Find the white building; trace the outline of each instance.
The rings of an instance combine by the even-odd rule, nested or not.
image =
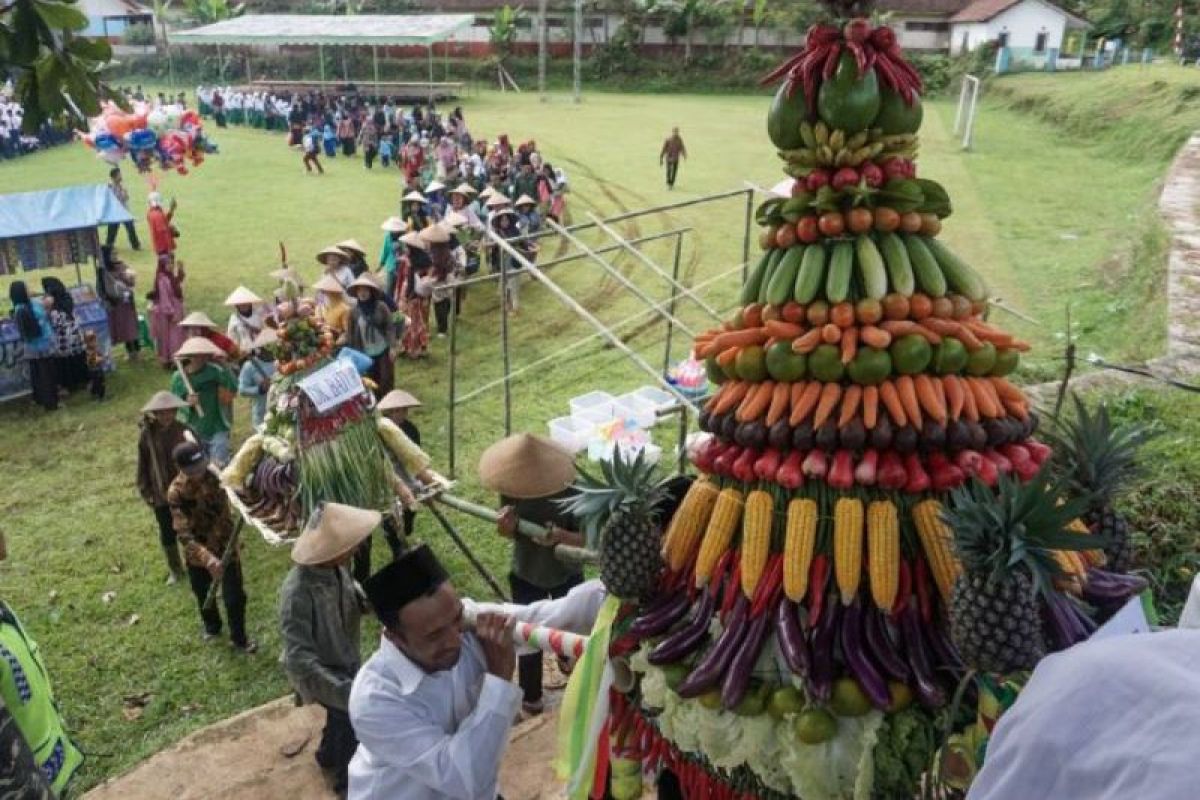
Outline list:
[[[1066,29],[1087,27],[1089,23],[1044,0],[975,0],[950,18],[950,49],[952,54],[966,53],[990,41],[1002,47],[1008,47],[1013,62],[1029,62],[1035,65],[1043,64],[1050,51],[1061,52]]]
[[[878,0],[877,9],[887,15],[887,22],[896,33],[900,46],[906,51],[948,52],[950,45],[950,18],[970,4],[971,0]]]
[[[81,34],[88,36],[115,40],[121,38],[130,24],[153,24],[153,11],[134,0],[81,0],[75,7],[87,16],[89,25]]]

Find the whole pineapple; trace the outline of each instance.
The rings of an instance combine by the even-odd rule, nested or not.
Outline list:
[[[633,600],[650,595],[663,566],[660,549],[662,531],[654,508],[665,498],[665,481],[656,479],[656,468],[640,453],[632,460],[624,460],[618,447],[611,461],[601,461],[601,477],[597,478],[580,468],[574,496],[564,501],[564,508],[582,522],[590,546],[600,551],[601,578],[610,593],[619,598]]]
[[[1093,414],[1077,395],[1073,395],[1076,416],[1071,420],[1061,419],[1057,422],[1055,468],[1066,481],[1071,495],[1091,498],[1082,519],[1092,531],[1104,538],[1108,570],[1126,572],[1131,565],[1130,527],[1125,517],[1116,511],[1113,504],[1122,492],[1129,488],[1138,475],[1137,452],[1150,434],[1144,426],[1132,425],[1117,426],[1113,424],[1106,405],[1102,403]]]
[[[1042,631],[1038,591],[1053,591],[1052,580],[1061,571],[1051,551],[1083,549],[1088,540],[1068,530],[1068,525],[1082,512],[1084,503],[1078,499],[1060,503],[1061,485],[1050,486],[1044,473],[1024,484],[1003,477],[995,491],[976,481],[955,491],[942,516],[953,533],[954,547],[964,569],[952,591],[950,606],[951,636],[968,665],[985,672],[1004,674],[1033,668],[1046,651]]]

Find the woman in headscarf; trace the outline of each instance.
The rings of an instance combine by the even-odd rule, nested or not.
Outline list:
[[[407,180],[411,181],[420,177],[424,163],[424,151],[415,135],[405,146],[401,158],[401,165]]]
[[[17,279],[9,286],[9,296],[13,306],[13,317],[24,348],[23,358],[28,364],[33,399],[47,411],[57,409],[59,400],[55,364],[52,356],[53,334],[48,315],[41,301],[31,302],[25,283]]]
[[[505,250],[498,245],[493,250],[493,272],[501,272],[502,268],[507,271],[507,281],[503,281],[501,289],[503,301],[512,315],[519,311],[520,270],[522,265]],[[489,222],[495,232],[514,246],[519,252],[523,249],[519,238],[521,234],[517,224],[517,214],[509,207],[500,207],[492,213]]]
[[[400,241],[406,250],[400,261],[397,289],[399,293],[399,304],[404,311],[408,321],[401,340],[401,347],[406,358],[413,360],[426,357],[429,339],[428,326],[432,279],[429,273],[430,261],[426,242],[415,232],[410,232],[401,237]]]
[[[402,198],[402,206],[401,217],[410,232],[418,232],[430,224],[430,217],[425,198],[419,191],[411,191]]]
[[[88,369],[83,337],[74,315],[74,302],[66,286],[57,277],[44,277],[41,282],[44,295],[51,300],[48,312],[52,333],[52,349],[59,386],[70,392],[83,387],[88,381]]]
[[[182,345],[185,337],[179,324],[185,315],[184,299],[182,285],[185,278],[184,264],[180,262],[177,268],[173,268],[173,260],[168,256],[159,256],[153,287],[147,298],[153,303],[149,310],[149,327],[151,336],[155,343],[158,360],[164,368],[172,369],[174,352]]]
[[[101,246],[100,274],[98,282],[100,294],[105,304],[108,318],[110,338],[113,345],[123,344],[130,358],[137,358],[140,348],[137,313],[133,292],[135,281],[132,271],[127,264],[116,256],[111,246]]]
[[[391,312],[383,300],[383,289],[373,274],[366,273],[353,282],[349,288],[357,298],[357,303],[350,312],[346,345],[372,358],[372,364],[368,374],[376,386],[375,392],[377,399],[394,389],[394,369],[392,349],[395,345],[396,335]]]

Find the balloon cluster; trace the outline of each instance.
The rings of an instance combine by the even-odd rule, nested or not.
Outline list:
[[[183,175],[188,174],[188,162],[195,168],[203,162],[205,154],[218,152],[216,146],[203,135],[201,118],[196,111],[173,105],[150,108],[144,103],[134,103],[132,112],[126,112],[109,102],[101,115],[89,120],[89,133],[80,137],[85,146],[96,151],[98,157],[115,166],[128,156],[141,172],[150,172],[156,165],[164,170],[174,170]]]

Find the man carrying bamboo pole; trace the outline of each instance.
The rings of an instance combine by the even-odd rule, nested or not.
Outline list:
[[[183,547],[190,584],[199,606],[206,642],[221,634],[222,618],[214,605],[205,605],[212,582],[219,580],[233,645],[238,651],[249,654],[256,652],[258,645],[247,637],[245,629],[245,610],[247,598],[244,589],[239,555],[235,549],[224,558],[227,549],[237,545],[233,539],[234,521],[228,499],[201,446],[189,441],[175,447],[172,456],[179,471],[166,493],[178,541]]]
[[[230,416],[227,411],[237,393],[237,381],[228,370],[211,361],[223,352],[205,337],[190,337],[175,354],[177,370],[172,379],[171,393],[184,400],[189,407],[181,412],[181,420],[197,434],[208,458],[221,468],[230,460]]]

